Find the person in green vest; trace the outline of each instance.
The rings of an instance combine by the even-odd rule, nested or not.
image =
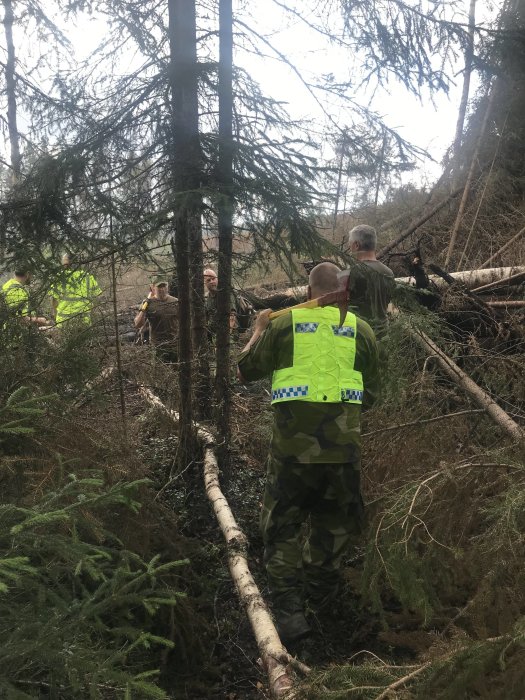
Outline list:
[[[305,602],[309,609],[326,610],[337,594],[341,561],[352,541],[359,538],[362,529],[363,505],[360,489],[360,463],[361,455],[360,422],[361,411],[375,401],[379,391],[378,354],[375,336],[368,323],[349,311],[341,328],[339,307],[328,306],[311,309],[291,309],[290,313],[269,322],[270,310],[262,311],[257,318],[253,335],[238,358],[238,376],[241,381],[251,381],[272,375],[272,406],[274,417],[261,519],[261,528],[265,550],[264,557],[277,627],[283,641],[291,646],[312,631],[305,616]],[[308,298],[316,298],[338,289],[338,266],[325,261],[313,268],[309,276]],[[310,530],[305,543],[301,545],[301,531],[309,517]]]
[[[72,255],[65,253],[62,257],[62,264],[64,268],[59,280],[51,288],[50,292],[56,325],[61,326],[66,322],[73,320],[90,326],[92,319],[92,312],[95,299],[101,294],[101,290],[95,278],[89,273],[81,269],[73,269],[74,260]]]
[[[3,298],[9,312],[25,323],[33,323],[39,326],[47,325],[47,320],[45,317],[35,316],[30,314],[29,303],[29,293],[27,289],[31,278],[31,273],[25,269],[19,269],[14,272],[14,277],[3,284],[2,289]]]

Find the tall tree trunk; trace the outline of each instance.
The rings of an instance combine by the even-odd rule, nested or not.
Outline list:
[[[21,158],[19,144],[19,135],[17,125],[17,109],[16,92],[15,69],[16,58],[13,37],[13,29],[14,17],[12,4],[12,0],[3,0],[4,10],[4,26],[7,50],[7,60],[5,66],[6,92],[7,94],[7,115],[8,129],[11,153],[11,163],[14,181],[19,179],[21,171]]]
[[[453,167],[452,190],[456,189],[458,185],[458,171],[459,157],[462,141],[465,118],[469,95],[474,49],[475,15],[475,8],[476,0],[470,0],[468,41],[465,52],[465,63],[463,84],[462,95],[459,108],[455,136],[453,144],[453,156],[452,154]]]
[[[219,462],[226,479],[229,473],[230,449],[231,386],[230,371],[230,335],[229,320],[231,308],[232,246],[233,224],[233,134],[232,129],[233,107],[232,74],[233,50],[232,15],[232,0],[219,0],[219,157],[218,168],[219,192],[218,215],[219,251],[217,313],[218,318],[217,339],[217,364],[216,385],[217,407],[217,424],[220,440]]]
[[[192,347],[190,263],[190,241],[195,234],[196,218],[200,213],[200,196],[198,192],[200,181],[200,150],[198,125],[197,72],[196,47],[196,16],[195,3],[187,0],[168,0],[169,18],[171,109],[171,130],[170,161],[172,176],[174,221],[175,230],[174,234],[180,316],[179,321],[179,341],[180,441],[178,453],[179,468],[184,468],[193,460],[196,447],[193,400],[194,392],[192,369],[193,352]]]
[[[208,350],[209,346],[207,335],[203,276],[204,267],[203,262],[203,250],[201,208],[202,201],[200,197],[197,206],[197,211],[192,214],[190,224],[190,294],[191,298],[193,354],[195,369],[195,405],[197,418],[201,420],[209,417],[211,412],[210,404],[211,384]]]
[[[3,0],[4,12],[4,17],[3,21],[7,52],[5,67],[6,95],[7,95],[7,122],[11,154],[11,183],[13,184],[20,178],[21,172],[21,159],[19,143],[19,134],[17,124],[17,112],[16,89],[15,71],[16,59],[13,37],[13,30],[14,16],[12,4],[12,0]],[[0,233],[0,262],[4,258],[6,246],[6,237],[5,230],[2,226]]]

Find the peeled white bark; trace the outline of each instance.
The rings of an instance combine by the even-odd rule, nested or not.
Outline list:
[[[509,278],[519,274],[525,274],[525,266],[518,266],[516,267],[498,267],[494,268],[455,272],[450,273],[454,279],[461,282],[471,289],[479,286]],[[298,298],[307,296],[307,286],[299,286],[285,289],[282,293]],[[447,282],[437,275],[429,275],[429,279],[436,284],[436,288],[445,288],[449,286]],[[395,282],[414,285],[415,281],[413,277],[397,277]]]
[[[278,699],[286,696],[287,700],[292,700],[294,696],[292,689],[293,685],[292,675],[288,667],[292,660],[282,644],[265,602],[249,570],[246,552],[248,543],[244,534],[237,524],[227,501],[220,488],[219,479],[219,468],[213,451],[214,437],[206,430],[200,427],[197,433],[205,448],[204,471],[205,489],[226,542],[227,548],[229,569],[236,586],[240,599],[246,610],[269,681],[270,690],[272,697]],[[176,412],[167,408],[148,388],[141,386],[138,391],[148,403],[169,416],[178,424],[179,417]]]
[[[500,281],[511,277],[517,274],[525,273],[525,266],[519,266],[517,267],[500,267],[485,269],[480,269],[449,273],[454,279],[465,284],[467,288],[472,289],[487,284]],[[430,280],[435,283],[438,288],[446,288],[450,285],[438,275],[429,275]],[[402,277],[396,278],[396,282],[410,284],[414,284],[414,277]]]

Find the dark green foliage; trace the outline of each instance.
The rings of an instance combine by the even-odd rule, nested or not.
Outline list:
[[[20,436],[26,434],[30,434],[34,432],[33,422],[36,416],[40,416],[43,412],[42,405],[44,401],[54,398],[53,396],[31,396],[31,390],[27,387],[20,387],[7,398],[4,406],[0,410],[0,444],[5,438],[5,436]]]
[[[139,511],[142,480],[107,486],[99,473],[63,475],[58,467],[54,486],[31,506],[0,505],[0,668],[0,689],[9,697],[37,697],[45,690],[58,698],[166,697],[154,682],[155,671],[151,669],[151,647],[172,647],[172,642],[155,632],[157,616],[176,604],[181,594],[173,588],[173,570],[186,562],[162,562],[158,555],[148,561],[124,548],[103,522],[123,510]]]

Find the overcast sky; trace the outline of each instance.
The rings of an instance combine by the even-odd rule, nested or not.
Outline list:
[[[419,163],[417,173],[407,174],[405,180],[412,180],[417,183],[437,179],[441,172],[440,162],[454,137],[463,81],[462,71],[464,62],[461,56],[452,70],[453,83],[448,94],[441,93],[431,95],[425,88],[419,100],[399,83],[393,81],[387,89],[378,89],[373,95],[362,86],[355,96],[362,105],[369,105],[383,117],[389,127],[397,130],[402,137],[429,152],[435,162],[424,160]],[[307,27],[298,19],[280,12],[272,0],[256,0],[248,3],[257,20],[256,30],[267,34],[271,42],[305,75],[336,72],[345,73],[349,57]],[[277,58],[260,61],[239,51],[239,59],[247,64],[253,75],[269,94],[288,103],[291,114],[300,117],[320,117],[320,110],[293,71],[284,66]],[[478,0],[476,11],[477,24],[489,22],[495,15],[496,11],[490,0]],[[455,20],[467,22],[469,0],[460,0],[455,6]],[[343,110],[326,101],[326,108],[332,112],[335,120],[344,119]],[[474,76],[471,86],[470,97],[474,96],[479,83]],[[440,57],[436,56],[436,63],[440,62]],[[465,13],[464,17],[459,16],[461,11]]]
[[[424,90],[420,100],[413,96],[399,83],[392,82],[387,90],[379,89],[373,95],[361,86],[353,96],[363,105],[369,105],[383,117],[388,126],[399,131],[402,137],[429,152],[436,162],[428,160],[419,163],[417,173],[408,174],[406,178],[420,184],[437,179],[441,171],[440,162],[446,149],[451,143],[454,133],[462,85],[463,61],[461,57],[454,69],[454,83],[448,95],[436,94],[432,97]],[[234,9],[241,19],[245,19],[286,57],[307,80],[314,75],[329,73],[347,77],[351,71],[351,57],[308,28],[300,19],[283,12],[273,0],[234,0]],[[312,118],[319,124],[326,120],[322,112],[296,74],[274,55],[269,47],[263,45],[267,55],[264,59],[258,58],[240,46],[236,49],[235,60],[252,74],[268,95],[286,103],[292,116],[298,118]],[[70,23],[64,26],[65,32],[71,39],[78,56],[82,58],[95,48],[105,34],[105,22],[95,15],[83,16],[76,27]],[[325,95],[322,99],[324,109],[330,113],[335,123],[345,126],[344,109]],[[477,23],[489,21],[496,14],[488,0],[477,0]],[[313,3],[306,1],[296,5],[309,20]],[[468,0],[458,0],[456,11],[468,12]],[[471,88],[471,97],[476,89],[475,79]],[[331,154],[325,149],[325,156]]]

